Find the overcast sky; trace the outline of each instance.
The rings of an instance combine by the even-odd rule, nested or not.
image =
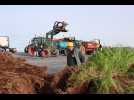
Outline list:
[[[11,47],[15,47],[19,50],[23,51],[24,47],[28,44],[28,41],[32,39],[31,38],[35,36],[35,33],[40,36],[40,33],[47,32],[51,30],[55,21],[63,21],[63,20],[69,23],[68,28],[69,32],[65,33],[61,33],[54,37],[56,37],[70,36],[74,36],[78,39],[85,40],[91,40],[95,38],[99,38],[105,46],[106,45],[113,44],[113,45],[117,44],[121,44],[130,46],[134,46],[134,5],[82,5],[30,5],[0,5],[0,36],[9,36],[10,40],[10,45]]]

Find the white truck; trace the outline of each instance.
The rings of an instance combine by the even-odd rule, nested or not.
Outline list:
[[[0,52],[3,52],[8,51],[13,53],[17,52],[16,48],[10,48],[9,45],[9,37],[7,36],[0,36]]]

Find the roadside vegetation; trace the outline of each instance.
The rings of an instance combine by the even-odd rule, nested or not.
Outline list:
[[[78,86],[86,81],[94,80],[94,84],[89,88],[95,93],[134,93],[134,49],[132,48],[125,47],[123,48],[117,47],[115,48],[104,48],[101,50],[97,50],[95,55],[94,53],[91,58],[90,56],[86,64],[79,66],[80,71],[72,74],[69,79],[70,81],[68,84],[69,88],[71,86]]]

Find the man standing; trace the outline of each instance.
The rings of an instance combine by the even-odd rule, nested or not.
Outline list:
[[[82,54],[79,48],[78,49],[76,45],[74,48],[74,45],[72,41],[70,41],[66,44],[68,44],[67,48],[68,46],[67,51],[67,64],[69,67],[72,66],[78,66],[82,63],[84,62],[81,60],[82,56]]]

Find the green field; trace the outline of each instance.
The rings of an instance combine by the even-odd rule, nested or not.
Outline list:
[[[72,80],[69,84],[68,82],[68,86],[78,86],[84,82],[92,79],[96,84],[91,87],[95,93],[134,93],[134,55],[134,50],[133,48],[123,47],[125,48],[118,47],[120,48],[115,47],[117,48],[103,48],[102,50],[98,50],[93,56],[89,58],[86,64],[79,66],[80,70],[79,72],[75,73],[73,73],[69,79]]]

